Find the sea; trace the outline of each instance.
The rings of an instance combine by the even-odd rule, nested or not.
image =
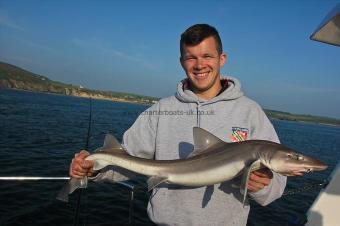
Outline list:
[[[70,162],[76,152],[85,148],[91,151],[102,145],[105,134],[110,133],[117,137],[120,142],[124,132],[148,106],[129,103],[122,103],[51,94],[12,90],[0,89],[0,177],[19,176],[60,177],[67,177]],[[55,199],[57,195],[66,180],[10,181],[0,180],[0,225],[75,225],[77,220],[78,225],[152,225],[146,213],[147,200],[149,196],[145,183],[145,178],[141,177],[134,181],[133,198],[131,202],[131,189],[120,184],[102,183],[89,183],[89,187],[81,192],[80,201],[78,206],[79,192],[71,195],[69,203],[65,203]],[[306,213],[322,188],[327,182],[332,171],[336,166],[340,158],[340,127],[335,126],[276,120],[271,120],[282,143],[301,152],[315,157],[328,164],[329,168],[325,171],[311,173],[301,177],[289,177],[284,196],[267,206],[263,207],[250,200],[251,209],[247,225],[252,226],[270,226],[303,225],[306,219]],[[79,214],[75,217],[77,209]]]

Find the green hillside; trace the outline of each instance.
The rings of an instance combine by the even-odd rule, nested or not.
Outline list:
[[[0,62],[0,88],[6,88],[23,90],[52,93],[84,97],[90,97],[100,99],[107,99],[117,101],[123,101],[141,103],[145,104],[149,104],[153,103],[159,99],[157,98],[127,93],[106,91],[94,90],[81,87],[70,84],[67,84],[56,81],[51,80],[44,76],[38,75],[23,69],[7,63]]]
[[[298,121],[307,122],[324,124],[335,125],[340,125],[340,120],[332,118],[319,116],[307,115],[292,114],[287,112],[277,111],[273,110],[269,110],[265,109],[265,111],[268,117],[283,120],[294,121]]]

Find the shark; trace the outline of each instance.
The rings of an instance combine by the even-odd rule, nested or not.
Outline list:
[[[247,195],[247,186],[251,172],[263,168],[268,168],[277,173],[287,176],[298,176],[315,171],[324,170],[329,166],[317,159],[303,154],[281,144],[265,140],[249,140],[238,142],[229,143],[224,141],[207,131],[198,127],[193,127],[194,150],[186,159],[162,160],[145,159],[129,155],[113,135],[107,134],[104,141],[104,145],[86,158],[94,162],[93,170],[100,170],[108,166],[116,166],[138,174],[145,175],[149,177],[147,181],[149,191],[163,183],[195,187],[206,186],[221,183],[242,175],[241,185],[240,189],[243,194],[243,205]],[[81,179],[71,178],[59,193],[57,199],[64,201],[68,201],[68,195],[78,188],[85,188],[87,185],[88,177]]]

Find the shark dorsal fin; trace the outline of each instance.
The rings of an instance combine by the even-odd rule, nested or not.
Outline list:
[[[112,135],[110,134],[106,134],[104,141],[104,142],[103,146],[95,150],[95,152],[104,151],[109,152],[124,151],[124,149],[117,139]]]
[[[214,145],[224,143],[226,143],[214,135],[207,131],[203,129],[198,127],[194,127],[193,129],[194,147],[194,151],[187,157],[192,157],[203,153],[210,150],[207,150]]]
[[[104,142],[103,149],[119,149],[123,150],[123,148],[116,138],[112,135],[110,134],[106,134]]]

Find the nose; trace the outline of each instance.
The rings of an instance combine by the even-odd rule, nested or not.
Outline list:
[[[194,67],[195,70],[200,70],[204,68],[204,60],[199,58],[197,59],[196,59]]]

